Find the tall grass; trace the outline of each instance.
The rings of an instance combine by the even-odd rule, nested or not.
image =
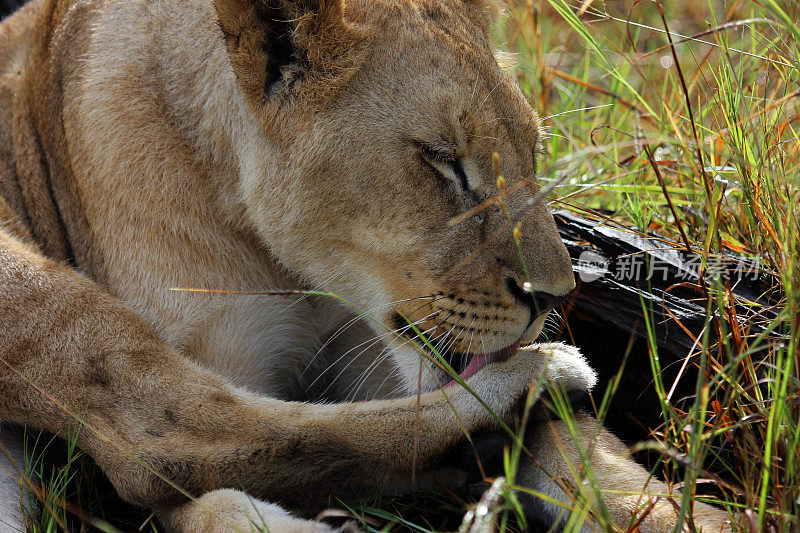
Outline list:
[[[655,231],[704,256],[709,274],[717,254],[732,253],[758,258],[763,279],[775,280],[772,295],[779,313],[761,334],[736,315],[734,304],[757,305],[736,300],[724,278],[709,275],[697,290],[706,307],[706,326],[691,359],[699,370],[693,403],[676,406],[662,377],[652,323],[648,323],[654,385],[660,396],[664,423],[644,446],[664,453],[660,474],[683,487],[682,511],[699,492],[713,492],[712,501],[746,516],[749,528],[787,530],[800,523],[800,404],[798,344],[800,337],[800,264],[798,226],[800,219],[800,143],[797,127],[800,86],[800,4],[789,2],[614,2],[555,0],[509,2],[509,15],[497,33],[516,54],[517,77],[548,126],[547,153],[541,179],[557,182],[551,205],[646,231]],[[643,318],[653,321],[652,312],[643,307]],[[698,477],[710,480],[697,488]],[[758,308],[749,320],[759,321]]]

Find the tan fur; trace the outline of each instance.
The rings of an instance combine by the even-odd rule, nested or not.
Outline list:
[[[0,26],[0,418],[64,434],[81,420],[80,447],[93,457],[127,501],[157,509],[166,524],[179,530],[247,528],[259,518],[276,530],[321,531],[325,527],[292,517],[272,502],[301,513],[315,512],[339,498],[358,499],[382,490],[400,492],[435,481],[455,485],[465,482],[461,466],[442,462],[466,431],[491,428],[494,419],[461,387],[437,391],[449,378],[403,338],[386,333],[401,314],[456,352],[487,353],[539,335],[542,323],[508,290],[508,280],[521,286],[525,274],[506,215],[495,207],[454,226],[447,221],[498,192],[490,158],[497,151],[508,186],[527,183],[505,201],[514,223],[522,223],[522,250],[535,292],[564,295],[574,287],[569,258],[534,180],[540,123],[516,85],[493,60],[486,32],[493,2],[481,0],[156,0],[35,0]],[[495,412],[506,418],[548,358],[563,361],[549,380],[589,386],[580,357],[562,346],[524,349],[507,362],[490,365],[467,382]],[[315,288],[333,292],[375,320],[368,320],[336,300],[173,292],[170,287],[195,287],[247,292]],[[570,475],[551,439],[535,442],[559,477]],[[640,466],[619,458],[619,473],[639,491]],[[698,504],[695,515],[717,530],[725,514]],[[462,163],[467,191],[449,164],[430,157],[434,149]],[[657,517],[656,531],[675,521],[668,513]],[[623,451],[619,442],[604,434],[617,458]],[[273,68],[285,49],[293,54]],[[423,388],[419,410],[414,393]],[[535,481],[544,491],[550,478]]]

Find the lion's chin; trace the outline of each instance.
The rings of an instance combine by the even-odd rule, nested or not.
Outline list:
[[[543,330],[546,319],[549,313],[545,313],[535,319],[522,335],[521,340],[523,344],[535,342],[541,334]]]

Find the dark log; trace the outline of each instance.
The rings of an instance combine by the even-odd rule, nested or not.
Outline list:
[[[606,423],[623,438],[632,441],[644,438],[663,421],[659,401],[655,392],[644,309],[649,309],[654,337],[665,384],[668,390],[680,374],[672,399],[675,404],[694,395],[697,377],[696,357],[683,364],[688,355],[698,352],[706,323],[706,299],[702,286],[699,255],[686,251],[683,246],[653,233],[645,235],[610,223],[587,219],[565,212],[557,212],[556,219],[562,238],[572,257],[578,286],[572,300],[561,309],[566,321],[557,338],[578,345],[602,378],[595,395],[600,397],[608,384],[620,370],[627,347],[632,344],[619,387]],[[777,315],[775,307],[780,295],[770,287],[776,285],[754,260],[729,254],[713,257],[708,275],[718,273],[730,288],[739,322],[746,335],[760,334]],[[710,343],[716,343],[716,332],[713,327],[708,330]]]

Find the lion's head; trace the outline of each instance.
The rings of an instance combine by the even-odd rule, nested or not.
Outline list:
[[[408,319],[446,354],[465,378],[487,362],[513,353],[520,342],[533,341],[540,334],[545,314],[575,287],[570,260],[534,178],[541,135],[540,121],[513,79],[498,66],[487,38],[492,3],[479,0],[353,0],[345,6],[343,0],[215,0],[234,71],[260,135],[251,141],[251,152],[242,155],[242,188],[251,222],[279,260],[310,283],[338,293],[389,328],[402,328]],[[384,335],[410,389],[417,388],[420,347],[394,335]],[[459,221],[455,218],[504,191],[503,207],[494,204]],[[450,380],[436,371],[423,373],[423,387],[429,389]],[[498,188],[496,152],[507,189]],[[522,232],[518,247],[512,234],[515,225]]]

